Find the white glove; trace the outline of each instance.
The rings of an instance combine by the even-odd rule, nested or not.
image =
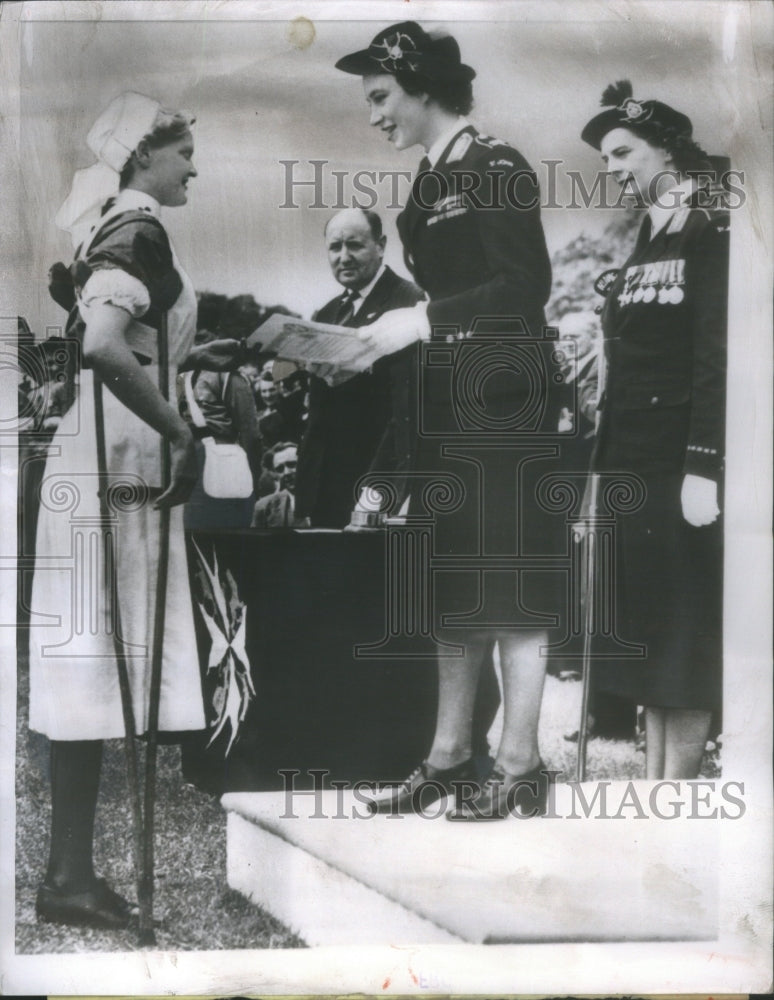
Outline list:
[[[718,517],[720,513],[717,501],[717,485],[713,480],[692,474],[688,474],[684,477],[681,494],[682,513],[686,521],[696,527],[712,524]]]
[[[431,331],[427,313],[427,302],[421,302],[416,307],[397,309],[387,312],[372,324],[359,328],[358,335],[361,340],[373,342],[384,355],[392,354],[419,340],[429,340]]]

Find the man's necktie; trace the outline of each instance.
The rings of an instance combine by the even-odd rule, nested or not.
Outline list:
[[[335,319],[335,325],[342,326],[346,325],[353,317],[357,303],[360,297],[358,291],[347,290],[344,294]]]

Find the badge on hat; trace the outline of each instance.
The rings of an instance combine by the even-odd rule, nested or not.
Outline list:
[[[373,45],[373,49],[378,50],[383,49],[385,54],[380,56],[375,50],[372,56],[382,67],[387,72],[394,73],[403,69],[408,69],[416,73],[418,68],[417,63],[413,63],[406,56],[406,52],[416,52],[416,46],[411,37],[401,32],[396,32]]]

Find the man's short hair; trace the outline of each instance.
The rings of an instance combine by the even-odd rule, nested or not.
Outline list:
[[[373,239],[377,241],[381,239],[383,234],[383,227],[381,218],[375,211],[368,209],[359,209],[367,221]],[[328,219],[324,228],[324,237],[327,233],[328,224],[341,213],[340,212]]]
[[[276,453],[291,448],[295,448],[298,452],[298,443],[291,441],[286,441],[277,443],[265,451],[262,457],[262,466],[269,471],[273,471],[274,465],[274,457]]]

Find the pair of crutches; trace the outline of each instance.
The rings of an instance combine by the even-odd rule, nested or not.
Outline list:
[[[135,740],[136,726],[127,663],[123,648],[120,610],[117,589],[112,580],[106,581],[113,596],[113,637],[124,726],[124,739],[133,829],[133,854],[139,910],[139,943],[142,947],[155,945],[153,913],[154,871],[154,820],[159,714],[168,568],[170,524],[170,508],[165,507],[160,510],[159,550],[152,648],[145,760],[144,793],[141,800],[137,753]],[[102,380],[94,370],[94,399],[100,508],[103,540],[103,567],[115,567],[115,538],[110,529],[108,498],[109,489],[106,451]],[[159,388],[165,400],[169,402],[169,360],[166,315],[163,313],[159,332],[158,359]],[[162,493],[169,487],[171,475],[171,457],[168,440],[161,437],[161,467]]]

